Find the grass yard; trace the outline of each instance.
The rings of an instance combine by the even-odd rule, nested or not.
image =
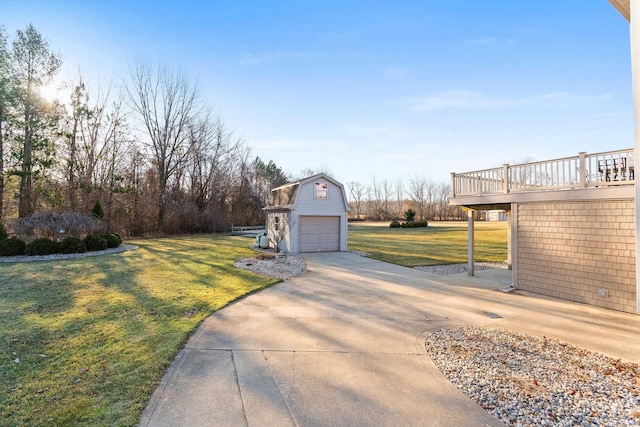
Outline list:
[[[213,235],[132,242],[140,249],[119,254],[72,260],[0,265],[0,417],[2,426],[100,425],[105,426],[136,425],[148,399],[167,368],[190,334],[206,316],[242,295],[277,282],[234,267],[234,260],[253,255],[248,239]]]
[[[427,228],[390,228],[388,223],[364,223],[349,223],[349,249],[369,252],[371,258],[409,267],[467,262],[467,222],[431,222]],[[481,262],[504,262],[507,258],[507,224],[503,222],[475,222],[475,260]]]

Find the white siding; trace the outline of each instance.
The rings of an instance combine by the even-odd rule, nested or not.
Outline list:
[[[318,179],[311,182],[302,183],[298,191],[295,202],[295,210],[300,215],[310,215],[331,216],[338,215],[346,211],[345,201],[343,197],[343,192],[341,188],[330,182],[322,179]],[[318,199],[314,198],[314,182],[321,181],[328,184],[328,194],[327,199]]]
[[[339,186],[322,178],[306,182],[302,182],[298,191],[290,220],[291,234],[291,251],[295,253],[300,251],[299,245],[300,239],[300,216],[339,216],[339,234],[340,238],[339,247],[339,251],[347,251],[347,212],[348,204],[343,189]],[[316,199],[314,196],[314,190],[315,182],[324,181],[328,186],[326,199]]]
[[[267,233],[270,239],[272,245],[278,238],[282,239],[279,244],[279,250],[283,252],[290,252],[291,248],[291,230],[289,225],[290,223],[290,213],[286,211],[271,211],[267,213],[266,223]]]
[[[347,251],[347,237],[348,229],[347,224],[348,204],[344,190],[342,186],[325,175],[322,174],[299,181],[294,200],[291,201],[292,205],[283,205],[275,210],[267,211],[267,229],[271,239],[276,236],[275,223],[275,217],[280,216],[280,227],[286,226],[280,250],[296,253],[300,252],[300,218],[305,216],[324,217],[333,217],[338,223],[339,251]],[[316,187],[322,197],[315,197]],[[333,243],[328,250],[336,250]],[[330,232],[335,236],[335,231]]]

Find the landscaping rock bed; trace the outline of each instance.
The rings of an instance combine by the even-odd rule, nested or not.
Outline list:
[[[640,368],[638,364],[626,363],[555,340],[499,330],[468,327],[453,329],[446,329],[430,334],[426,343],[427,352],[437,367],[455,386],[489,412],[509,426],[640,426]]]
[[[427,266],[418,266],[414,268],[416,269],[440,275],[464,273],[468,272],[467,271],[467,263],[460,263],[458,264],[450,264]],[[498,263],[478,262],[473,266],[476,271],[489,269],[496,268],[507,268],[507,263]]]
[[[138,246],[127,244],[122,244],[117,247],[99,251],[90,251],[82,253],[66,254],[56,254],[32,256],[14,256],[0,257],[0,263],[14,263],[23,262],[44,261],[68,259],[73,259],[112,254],[133,250],[138,248]]]
[[[287,280],[300,275],[306,270],[306,262],[304,258],[293,255],[288,255],[283,259],[277,260],[275,254],[271,253],[262,252],[257,255],[252,257],[239,260],[234,263],[236,267],[256,273],[264,276],[273,277],[283,280]]]

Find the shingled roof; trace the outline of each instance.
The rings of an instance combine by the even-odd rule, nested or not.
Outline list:
[[[289,183],[279,187],[272,189],[269,197],[269,201],[267,209],[275,209],[290,208],[293,204],[295,200],[297,193],[299,187],[300,181],[296,181],[298,182]]]

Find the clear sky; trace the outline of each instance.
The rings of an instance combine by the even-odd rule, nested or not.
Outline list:
[[[448,183],[449,173],[482,169],[528,158],[539,160],[633,147],[633,121],[628,22],[605,0],[562,0],[352,1],[156,0],[64,1],[0,0],[0,22],[12,37],[16,30],[32,23],[64,59],[64,74],[71,77],[78,68],[89,81],[120,80],[138,56],[180,69],[197,82],[212,109],[264,160],[273,160],[288,173],[299,174],[303,169],[327,170],[339,181],[404,180],[419,176]]]

